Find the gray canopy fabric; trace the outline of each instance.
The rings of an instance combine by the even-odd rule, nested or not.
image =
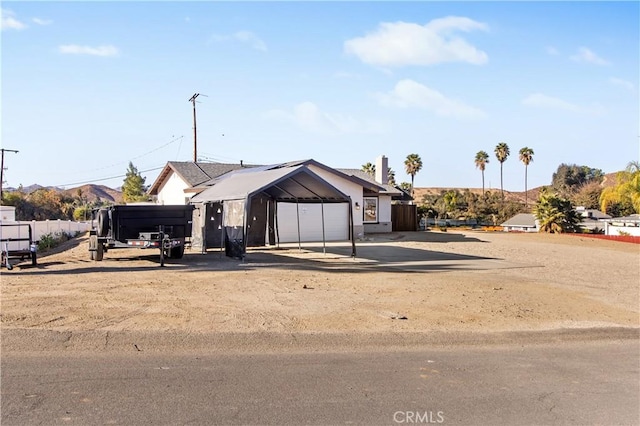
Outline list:
[[[309,202],[349,202],[350,198],[305,166],[300,166],[291,168],[282,168],[270,170],[254,170],[248,169],[238,173],[231,172],[227,177],[222,177],[215,185],[196,195],[192,198],[192,202],[209,202],[248,199],[254,195],[262,193],[278,202],[296,202],[300,203]]]
[[[242,253],[246,252],[248,226],[246,218],[257,214],[264,215],[264,211],[250,212],[253,198],[257,200],[264,198],[277,202],[300,203],[349,203],[349,222],[352,246],[352,255],[355,256],[355,243],[353,235],[353,215],[350,197],[335,187],[304,165],[294,167],[286,167],[267,170],[260,168],[240,170],[221,176],[213,186],[192,197],[191,202],[204,204],[219,203],[230,205],[237,201],[242,201],[244,205],[242,236],[235,233],[233,238],[238,240],[242,238]],[[240,230],[235,225],[234,232]],[[227,221],[223,226],[229,226]],[[268,222],[269,218],[263,219]]]

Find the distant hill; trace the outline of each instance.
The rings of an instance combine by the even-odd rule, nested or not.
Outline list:
[[[70,197],[77,197],[78,193],[78,189],[82,191],[82,197],[91,202],[98,200],[114,203],[123,203],[123,194],[119,191],[103,185],[86,184],[78,187],[60,191]]]
[[[40,189],[52,189],[62,193],[66,196],[74,198],[78,196],[78,189],[82,190],[82,195],[89,203],[101,199],[99,200],[109,203],[123,203],[123,195],[121,191],[102,185],[88,184],[73,188],[65,189],[54,187],[46,187],[36,184],[22,187],[22,192],[27,193],[28,194]],[[14,188],[6,188],[4,192],[18,191]]]
[[[415,198],[416,202],[420,203],[425,195],[432,195],[439,194],[443,191],[454,190],[461,192],[468,191],[475,194],[480,195],[482,194],[482,188],[465,188],[443,187],[415,187]],[[525,191],[518,192],[505,190],[505,199],[525,203]],[[604,188],[615,186],[617,182],[617,172],[613,173],[608,173],[604,175],[604,178],[600,186]],[[538,199],[541,187],[527,189],[527,198],[529,201]],[[485,188],[485,193],[489,191],[496,193],[500,193],[500,188]]]

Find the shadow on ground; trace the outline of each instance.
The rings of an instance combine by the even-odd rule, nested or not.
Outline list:
[[[522,267],[496,258],[466,255],[402,246],[393,243],[402,242],[485,242],[480,239],[457,233],[413,232],[371,235],[365,240],[356,243],[356,257],[351,257],[352,247],[350,242],[330,243],[304,243],[300,249],[296,243],[266,248],[250,248],[244,259],[229,258],[220,250],[211,250],[204,254],[189,252],[181,259],[165,259],[165,267],[160,267],[160,258],[157,250],[125,249],[110,250],[101,262],[74,259],[68,262],[42,260],[37,267],[16,265],[20,275],[55,274],[82,274],[112,272],[177,271],[186,273],[208,271],[244,271],[268,268],[289,271],[296,270],[344,273],[371,272],[432,272],[499,269]]]

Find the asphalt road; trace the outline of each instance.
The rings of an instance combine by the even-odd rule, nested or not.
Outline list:
[[[330,353],[212,354],[190,352],[179,354],[136,352],[117,354],[83,354],[63,352],[32,354],[2,354],[1,391],[2,425],[67,424],[83,425],[106,424],[146,425],[277,424],[331,424],[396,425],[400,424],[537,425],[575,424],[640,425],[640,347],[637,339],[616,341],[580,342],[528,345],[460,346],[444,348],[422,348],[406,352],[391,351]]]

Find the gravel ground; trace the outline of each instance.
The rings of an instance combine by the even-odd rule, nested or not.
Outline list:
[[[637,330],[640,324],[640,245],[564,235],[436,231],[374,235],[358,243],[358,257],[351,259],[347,243],[328,243],[325,254],[321,245],[293,245],[250,251],[244,262],[212,252],[205,254],[187,252],[182,260],[171,260],[161,269],[157,252],[129,249],[108,251],[103,262],[89,261],[86,236],[75,239],[54,252],[40,256],[37,268],[21,263],[11,271],[1,270],[2,350],[20,350],[53,347],[104,349],[106,345],[131,345],[135,338],[149,346],[169,338],[171,345],[192,344],[213,335],[222,346],[253,341],[291,343],[285,336],[312,336],[323,342],[368,342],[386,339],[400,345],[413,341],[447,341],[454,333],[471,341],[478,335],[532,332],[602,328]]]

